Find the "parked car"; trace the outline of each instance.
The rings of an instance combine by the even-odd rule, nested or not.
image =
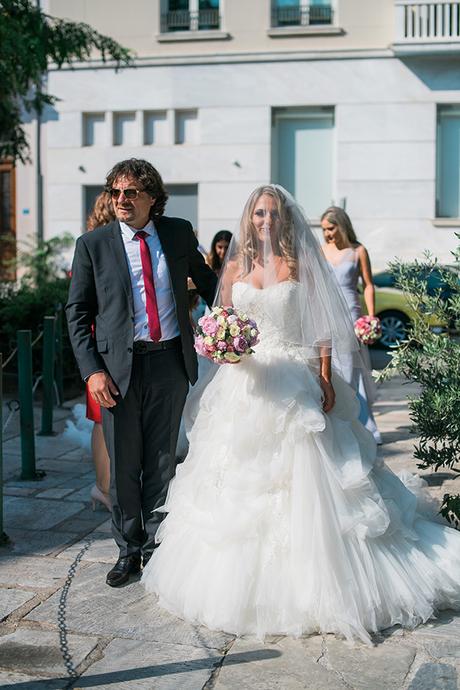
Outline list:
[[[390,348],[395,346],[406,337],[409,326],[415,315],[403,291],[395,286],[395,277],[388,271],[384,271],[374,274],[375,296],[375,314],[380,318],[382,327],[382,336],[376,345],[381,347]],[[443,297],[448,297],[450,293],[449,287],[445,284],[439,271],[435,269],[429,274],[427,285],[429,294],[433,294],[441,288]],[[432,327],[436,329],[444,329],[444,325],[433,320]],[[458,267],[444,266],[442,268],[458,273]],[[362,297],[363,307],[365,311],[364,301]]]

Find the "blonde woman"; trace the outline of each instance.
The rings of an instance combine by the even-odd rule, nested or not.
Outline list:
[[[359,406],[354,391],[331,366],[332,361],[360,352],[344,299],[301,210],[289,193],[274,184],[257,188],[246,202],[238,235],[230,247],[215,305],[236,307],[258,323],[261,339],[254,352],[236,364],[221,365],[202,395],[190,436],[190,450],[171,483],[163,510],[167,514],[156,535],[160,544],[145,568],[142,579],[148,591],[157,593],[159,604],[181,618],[235,635],[293,635],[332,633],[371,644],[371,633],[396,624],[410,627],[432,616],[438,607],[460,607],[460,532],[424,517],[417,511],[415,495],[381,462],[376,462],[376,443],[358,420]]]
[[[327,260],[334,272],[346,301],[354,323],[362,314],[360,296],[358,292],[358,282],[362,282],[365,305],[369,316],[375,316],[375,293],[369,256],[367,250],[358,240],[351,221],[347,213],[341,207],[331,206],[321,215],[321,225],[323,230],[324,242],[322,249]],[[367,371],[357,370],[350,365],[345,375],[348,381],[357,391],[361,409],[360,420],[373,435],[377,443],[381,444],[382,440],[374,419],[371,408],[374,397],[374,386],[370,372],[370,360],[367,348],[363,346],[363,355],[367,364]]]

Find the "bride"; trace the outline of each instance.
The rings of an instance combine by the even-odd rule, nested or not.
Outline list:
[[[238,635],[332,633],[370,643],[370,633],[397,624],[411,628],[433,616],[439,608],[460,608],[460,533],[440,522],[420,481],[411,477],[417,496],[377,458],[374,438],[358,421],[359,405],[354,392],[340,375],[340,363],[353,358],[359,367],[359,349],[342,295],[301,210],[292,197],[278,185],[256,188],[247,201],[242,218],[239,237],[233,240],[220,281],[216,304],[233,305],[255,319],[262,335],[254,353],[235,365],[222,365],[204,391],[195,410],[187,411],[194,419],[188,456],[172,481],[163,511],[168,512],[156,536],[160,542],[142,577],[147,590],[158,594],[160,606],[184,619]]]

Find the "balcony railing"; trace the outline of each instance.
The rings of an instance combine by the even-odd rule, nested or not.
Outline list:
[[[179,10],[171,11],[161,15],[161,33],[180,31],[218,30],[220,27],[220,17],[218,9],[205,9],[194,12],[183,10]]]
[[[272,27],[306,26],[317,25],[331,25],[333,22],[333,13],[332,6],[328,5],[314,6],[305,6],[293,5],[291,6],[278,7],[272,9]]]
[[[396,20],[396,42],[409,44],[443,42],[460,42],[460,0],[455,1],[449,0],[395,0]]]

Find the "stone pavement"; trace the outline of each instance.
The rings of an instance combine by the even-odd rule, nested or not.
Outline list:
[[[35,690],[78,688],[106,690],[228,690],[251,688],[255,690],[455,690],[460,687],[460,616],[450,611],[412,633],[393,628],[378,635],[372,648],[357,643],[352,646],[329,635],[292,639],[274,636],[263,644],[253,639],[241,639],[184,623],[161,610],[137,581],[117,590],[105,586],[105,574],[116,558],[108,513],[101,509],[92,512],[88,494],[94,479],[91,460],[85,453],[60,437],[37,438],[37,468],[46,470],[46,477],[38,482],[19,481],[20,453],[17,418],[9,424],[4,444],[6,485],[5,490],[6,531],[14,543],[0,551],[0,688]],[[405,400],[410,388],[396,379],[381,386],[375,412],[385,442],[380,451],[393,469],[416,469],[411,457],[412,439]],[[82,556],[66,598],[64,635],[77,677],[68,676],[61,652],[58,619],[59,602],[66,592],[64,585],[70,568],[87,543],[88,536],[93,540]],[[427,476],[432,492],[439,497],[454,483],[449,472]],[[55,429],[61,433],[69,410],[57,411]]]

